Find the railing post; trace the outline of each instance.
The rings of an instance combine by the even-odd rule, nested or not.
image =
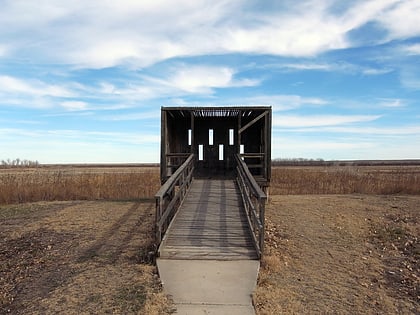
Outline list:
[[[260,220],[262,224],[260,234],[260,247],[261,255],[264,251],[264,247],[265,231],[265,204],[266,198],[261,198],[259,202],[260,212]]]
[[[158,223],[160,216],[161,218],[162,208],[162,201],[160,197],[157,197],[156,200],[156,209],[155,224],[156,242],[159,244],[161,241],[161,229]]]

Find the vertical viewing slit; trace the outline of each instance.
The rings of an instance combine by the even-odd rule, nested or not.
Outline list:
[[[234,129],[229,129],[229,145],[234,145]]]
[[[213,129],[209,129],[209,145],[213,145],[213,133],[214,135]]]
[[[190,129],[188,129],[188,145],[191,145],[192,143],[192,130]]]
[[[204,145],[200,144],[198,146],[198,157],[199,161],[203,161],[204,160],[203,151],[203,146]]]
[[[219,161],[223,161],[224,159],[224,148],[223,144],[219,144]]]

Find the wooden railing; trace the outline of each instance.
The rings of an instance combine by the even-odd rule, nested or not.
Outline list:
[[[236,169],[237,171],[237,182],[242,196],[243,204],[245,209],[255,245],[259,257],[261,258],[264,248],[264,235],[265,231],[264,227],[265,215],[265,205],[267,197],[250,172],[246,164],[242,159],[240,154],[236,154],[235,158],[237,165]]]
[[[166,167],[169,172],[166,175],[168,179],[186,160],[190,155],[192,153],[167,153],[166,156]]]
[[[185,196],[191,183],[194,167],[194,156],[192,153],[186,160],[175,172],[161,187],[155,196],[156,202],[156,217],[155,221],[156,235],[156,239],[157,245],[159,245],[173,217],[177,211]]]

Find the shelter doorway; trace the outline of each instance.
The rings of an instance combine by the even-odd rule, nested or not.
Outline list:
[[[196,146],[194,150],[197,157],[196,172],[196,177],[229,177],[233,176],[234,164],[234,155],[237,150],[234,139],[236,131],[233,120],[223,119],[216,119],[196,119],[195,125],[201,127],[194,130],[194,137]]]

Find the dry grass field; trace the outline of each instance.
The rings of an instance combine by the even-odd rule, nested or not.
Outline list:
[[[169,314],[174,312],[170,301],[162,292],[153,261],[153,236],[154,202],[152,198],[159,186],[159,170],[155,167],[103,168],[99,167],[67,168],[40,168],[30,169],[0,169],[0,314]],[[420,248],[418,240],[420,236],[420,167],[383,166],[367,167],[277,167],[273,168],[271,194],[266,213],[266,254],[263,259],[254,300],[258,314],[420,314],[420,275],[419,264]]]
[[[43,202],[0,206],[0,314],[167,314],[171,312],[171,303],[162,292],[154,263],[154,251],[152,230],[154,217],[154,204],[150,202],[70,201],[64,202]]]
[[[159,188],[160,183],[159,176],[159,168],[154,167],[68,167],[9,168],[0,169],[0,204],[30,202],[38,201],[71,200],[134,200],[151,198]]]
[[[0,204],[31,202],[37,201],[74,200],[136,200],[153,198],[158,189],[160,184],[158,167],[139,166],[135,167],[84,167],[55,167],[19,168],[0,168]],[[275,195],[330,194],[350,194],[354,193],[369,194],[420,194],[420,166],[410,165],[406,166],[396,165],[394,166],[301,166],[273,167],[270,194]]]
[[[420,165],[368,166],[352,166],[298,166],[274,167],[272,170],[271,193],[274,195],[284,195],[323,194],[351,194],[355,193],[366,194],[420,194]]]
[[[263,258],[254,300],[258,314],[420,314],[420,196],[358,195],[311,195],[273,196],[267,208],[265,254]]]

